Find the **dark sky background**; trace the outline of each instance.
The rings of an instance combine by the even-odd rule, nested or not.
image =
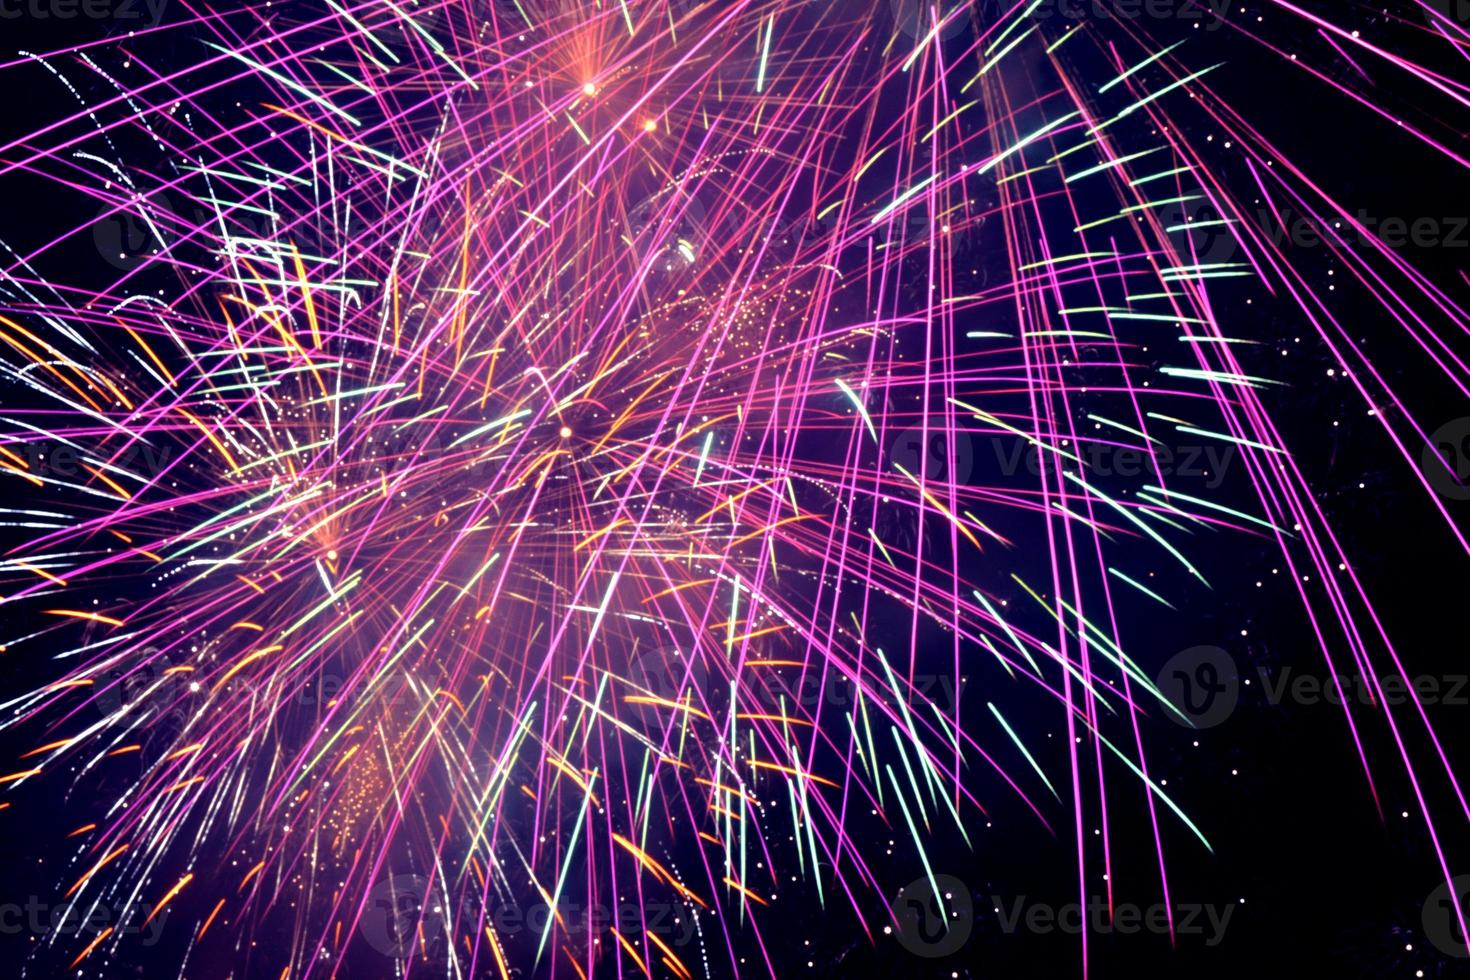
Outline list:
[[[1421,906],[1441,880],[1411,791],[1379,719],[1365,711],[1360,716],[1374,766],[1381,818],[1339,710],[1325,704],[1267,703],[1262,677],[1325,675],[1295,594],[1284,585],[1273,543],[1222,533],[1194,552],[1214,590],[1175,590],[1176,614],[1130,592],[1116,593],[1124,621],[1150,621],[1152,634],[1135,641],[1129,653],[1152,670],[1185,648],[1212,644],[1228,651],[1245,679],[1239,707],[1226,722],[1203,733],[1154,726],[1150,736],[1151,769],[1216,845],[1210,856],[1168,814],[1162,815],[1175,905],[1236,903],[1219,944],[1182,934],[1175,949],[1160,935],[1093,936],[1091,977],[1393,978],[1470,976],[1470,966],[1435,949],[1422,932]],[[1322,383],[1331,358],[1285,306],[1263,303],[1257,286],[1213,290],[1221,322],[1247,321],[1234,336],[1303,337],[1299,356],[1256,365],[1285,385],[1265,396],[1411,670],[1460,691],[1460,701],[1427,708],[1454,762],[1470,754],[1470,688],[1454,680],[1467,676],[1467,562],[1414,480],[1347,386]],[[966,818],[976,850],[934,844],[934,870],[960,878],[974,897],[978,919],[968,943],[948,958],[916,958],[891,941],[869,946],[846,909],[788,903],[771,929],[780,962],[819,975],[1041,980],[1078,974],[1077,938],[1056,933],[1004,932],[990,897],[1053,904],[1075,901],[1075,858],[1066,808],[1058,808],[1054,837],[1011,795],[992,787],[982,796],[992,821]],[[1335,195],[1380,217],[1452,219],[1470,212],[1464,171],[1288,68],[1272,54],[1220,32],[1193,39],[1229,67],[1211,80],[1243,114]],[[98,798],[58,801],[52,791],[22,792],[0,818],[5,848],[0,904],[56,900],[58,856],[70,853],[59,831],[95,818]],[[1366,346],[1428,431],[1470,412],[1445,383],[1427,378],[1422,358],[1393,326],[1365,306],[1357,326]],[[35,177],[11,173],[0,178],[0,235],[21,251],[96,214],[96,201]],[[37,68],[0,74],[0,144],[73,110]],[[114,21],[0,18],[0,61],[20,49],[47,50],[118,30]],[[201,909],[181,904],[157,947],[126,951],[108,977],[169,977]],[[1138,834],[1119,835],[1113,854],[1118,901],[1145,906],[1160,901],[1153,854]],[[1464,302],[1468,231],[1459,246],[1405,247],[1401,253]],[[101,286],[118,273],[82,240],[51,256],[44,273],[58,280]],[[1027,736],[1050,773],[1064,772],[1059,711],[1036,698]],[[1470,871],[1466,830],[1440,780],[1429,779],[1431,801],[1460,872]],[[1147,821],[1136,786],[1114,775],[1110,819],[1115,827]],[[10,976],[37,937],[0,919],[0,976]],[[876,837],[870,859],[888,882],[921,874],[906,848],[885,859]],[[47,674],[0,657],[0,696],[23,691]],[[1397,78],[1374,69],[1377,99],[1413,110]],[[354,977],[390,976],[388,961],[369,953],[355,963]],[[153,45],[154,57],[197,57],[180,36]],[[1335,4],[1337,21],[1373,26],[1374,13]],[[0,732],[0,756],[12,758],[35,740]],[[1004,702],[1009,717],[1026,717],[1024,693]],[[1469,524],[1470,502],[1450,502],[1455,519]],[[261,944],[282,940],[268,921],[259,927]],[[963,709],[979,728],[984,697]]]

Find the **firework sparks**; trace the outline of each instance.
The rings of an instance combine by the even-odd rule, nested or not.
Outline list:
[[[987,797],[1007,794],[1075,850],[1077,896],[1112,895],[1120,842],[1137,838],[1157,853],[1151,887],[1168,898],[1171,838],[1209,854],[1209,822],[1151,773],[1148,729],[1179,710],[1133,654],[1132,592],[1164,611],[1211,587],[1210,531],[1254,537],[1282,555],[1326,654],[1403,668],[1282,431],[1250,324],[1222,313],[1221,292],[1247,282],[1320,335],[1406,461],[1428,440],[1306,273],[1247,217],[1249,201],[1290,204],[1340,225],[1348,213],[1213,88],[1230,67],[1125,23],[1045,19],[1040,0],[998,12],[898,3],[906,14],[782,2],[327,2],[219,12],[198,9],[142,35],[16,59],[80,100],[48,126],[0,147],[0,177],[39,173],[87,197],[104,223],[137,233],[106,242],[109,282],[79,285],[36,271],[94,224],[4,262],[0,477],[22,503],[3,510],[15,543],[0,558],[4,656],[49,664],[43,683],[7,693],[5,727],[33,746],[0,784],[19,798],[107,789],[66,845],[67,901],[120,909],[117,928],[43,944],[72,969],[96,968],[163,916],[192,923],[173,966],[281,977],[356,976],[354,942],[407,975],[780,975],[792,967],[770,934],[777,918],[811,900],[880,942],[895,881],[866,838],[882,834],[947,905],[934,854],[973,837]],[[1456,303],[1365,229],[1324,246],[1447,376],[1464,368],[1428,320],[1468,326]],[[1425,714],[1374,712],[1393,731],[1406,777],[1452,786],[1459,812],[1437,813],[1416,793],[1443,875],[1451,872],[1438,828],[1470,814]],[[1343,57],[1377,62],[1463,107],[1464,86],[1291,4],[1273,0],[1273,16],[1309,25]],[[1176,478],[1160,455],[1184,436],[1239,464],[1209,487]],[[1043,747],[1016,697],[1040,697],[1065,729],[1064,750]],[[1462,164],[1446,131],[1401,122],[1406,137]],[[1141,459],[1137,480],[1098,472],[1096,448]],[[1130,794],[1146,806],[1146,824],[1109,823],[1110,800]],[[1180,120],[1204,118],[1234,151],[1228,163]],[[1375,113],[1361,85],[1288,58]],[[495,909],[541,905],[548,915],[517,933]],[[1245,44],[1273,45],[1242,17],[1221,22]],[[1436,750],[1412,760],[1398,733],[1413,726]],[[182,64],[153,47],[177,36],[195,42]],[[998,472],[977,445],[1032,465]]]

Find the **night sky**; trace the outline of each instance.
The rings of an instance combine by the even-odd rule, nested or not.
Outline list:
[[[937,27],[903,0],[647,2],[406,4],[428,33],[407,32],[386,2],[231,4],[0,0],[0,508],[0,825],[9,844],[0,896],[0,976],[142,978],[665,976],[1412,978],[1470,976],[1441,857],[1470,918],[1470,811],[1455,784],[1470,748],[1470,661],[1462,638],[1470,520],[1470,447],[1469,197],[1470,13],[1463,3],[1335,2],[975,4]],[[271,264],[221,258],[220,200],[246,201],[229,234],[288,244]],[[996,160],[1079,104],[1096,123],[1187,75],[1220,66],[1090,136],[1074,122]],[[160,232],[119,205],[110,161],[170,219]],[[1227,350],[1243,379],[1177,373],[1198,348]],[[1373,231],[1323,243],[1330,199]],[[261,520],[186,554],[236,505]],[[221,375],[232,339],[254,328],[264,353]],[[1159,289],[1186,296],[1155,322],[1137,314]],[[128,471],[125,496],[87,464],[103,458]],[[239,551],[237,564],[205,573],[188,559]],[[1309,528],[1293,523],[1289,500],[1315,504]],[[938,925],[931,882],[947,894],[950,927]],[[250,289],[285,297],[274,320]],[[1115,88],[1120,71],[1169,49]]]

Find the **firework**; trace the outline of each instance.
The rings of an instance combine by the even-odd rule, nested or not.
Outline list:
[[[32,968],[107,971],[171,916],[163,950],[179,975],[780,975],[808,959],[774,923],[813,902],[873,946],[913,939],[905,892],[957,937],[974,915],[934,856],[976,846],[989,798],[1018,802],[1075,853],[1077,900],[1114,905],[1115,847],[1140,840],[1155,856],[1129,877],[1168,906],[1174,849],[1209,853],[1210,823],[1154,775],[1148,750],[1159,728],[1202,718],[1132,651],[1154,616],[1210,591],[1218,537],[1249,537],[1278,556],[1327,655],[1375,675],[1404,668],[1280,429],[1265,335],[1238,298],[1281,310],[1317,338],[1426,489],[1451,474],[1419,460],[1429,440],[1311,274],[1255,220],[1257,202],[1313,216],[1340,285],[1386,313],[1460,393],[1462,309],[1289,160],[1214,86],[1231,68],[1196,54],[1189,27],[1232,32],[1241,47],[1272,48],[1256,22],[1204,6],[1164,27],[1033,3],[973,6],[671,0],[332,2],[222,11],[190,6],[146,31],[18,58],[3,69],[52,86],[53,122],[0,148],[0,179],[40,174],[87,200],[88,220],[53,242],[7,250],[0,287],[0,477],[9,485],[2,649],[40,679],[7,695],[4,726],[27,749],[1,782],[13,799],[95,800],[81,827],[60,827],[59,902],[116,915],[107,931],[46,936]],[[1426,714],[1413,702],[1344,712],[1370,781],[1360,728],[1388,725],[1444,878],[1452,874],[1438,827],[1470,815]],[[1464,85],[1295,5],[1275,0],[1269,16],[1322,40],[1298,69],[1379,114],[1359,82],[1323,72],[1321,50],[1394,71],[1448,104],[1466,105]],[[1465,53],[1464,28],[1429,7],[1394,24]],[[1404,139],[1462,165],[1446,123],[1402,120]],[[95,241],[106,271],[63,276],[54,257]],[[1453,788],[1455,810],[1431,813],[1423,781]],[[1066,737],[1039,745],[1039,715]],[[1145,818],[1110,823],[1123,798]]]

